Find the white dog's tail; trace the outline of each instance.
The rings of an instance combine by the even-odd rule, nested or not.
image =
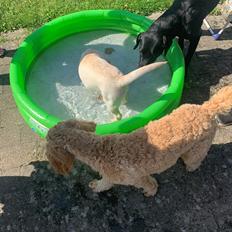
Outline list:
[[[167,61],[161,61],[163,62],[158,62],[147,65],[139,68],[125,75],[119,79],[119,85],[122,86],[126,86],[128,85],[143,75],[161,67],[167,64]]]
[[[210,98],[210,100],[205,102],[202,106],[205,110],[206,109],[211,116],[214,116],[219,113],[223,113],[229,111],[232,107],[232,85],[230,85],[225,87],[224,87],[218,91],[215,95]]]

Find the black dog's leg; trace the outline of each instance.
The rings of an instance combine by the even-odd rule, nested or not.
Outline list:
[[[186,69],[187,69],[189,65],[193,55],[196,49],[200,39],[201,35],[200,35],[196,37],[195,37],[190,40],[190,45],[189,45],[187,53],[185,59]]]
[[[178,42],[179,45],[183,52],[185,51],[183,50],[184,48],[184,38],[183,37],[179,37]]]
[[[164,46],[165,46],[164,51],[164,52],[165,57],[167,53],[172,44],[173,40],[173,37],[166,37],[166,40]]]

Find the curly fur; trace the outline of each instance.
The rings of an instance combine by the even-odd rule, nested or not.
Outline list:
[[[73,120],[62,122],[49,130],[47,137],[47,155],[51,164],[59,173],[64,174],[68,173],[71,169],[75,158],[85,163],[100,173],[103,179],[97,180],[93,180],[89,185],[94,191],[99,192],[110,189],[114,184],[131,185],[143,189],[146,196],[153,196],[157,191],[158,183],[150,174],[160,173],[166,170],[175,164],[180,157],[183,160],[188,171],[193,171],[198,168],[206,156],[210,147],[216,131],[216,126],[215,115],[229,110],[232,105],[232,86],[222,88],[213,98],[202,105],[186,104],[181,106],[170,114],[156,121],[152,121],[148,125],[129,134],[118,134],[103,136],[99,136],[94,133],[96,124],[89,122]]]

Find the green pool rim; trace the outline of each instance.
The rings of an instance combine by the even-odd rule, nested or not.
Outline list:
[[[53,20],[47,23],[26,38],[19,47],[12,60],[10,67],[10,83],[14,98],[19,111],[26,122],[34,131],[42,137],[45,137],[48,129],[57,124],[61,119],[46,112],[39,106],[27,95],[26,86],[26,77],[31,66],[41,52],[54,43],[63,38],[76,33],[97,30],[113,30],[130,34],[135,35],[146,30],[151,25],[152,21],[144,17],[126,11],[118,10],[89,10],[87,11],[82,11],[63,16]],[[182,94],[185,71],[183,53],[174,39],[173,43],[166,56],[172,71],[172,77],[171,82],[166,92],[156,101],[142,112],[132,117],[126,118],[116,122],[104,124],[98,124],[96,128],[96,133],[100,135],[118,133],[128,133],[145,125],[150,121],[161,117],[170,112],[179,105]]]

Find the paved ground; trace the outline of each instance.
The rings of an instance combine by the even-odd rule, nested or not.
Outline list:
[[[47,161],[43,154],[43,141],[29,129],[20,116],[13,101],[9,85],[9,63],[19,43],[27,33],[24,29],[3,35],[4,39],[0,44],[10,50],[5,58],[0,60],[0,231],[4,232],[9,231],[68,231],[72,232],[77,231],[100,232],[104,231],[121,232],[133,232],[152,231],[157,232],[196,231],[200,232],[207,231],[219,231],[228,232],[232,230],[232,128],[228,127],[219,130],[207,157],[200,169],[193,173],[187,173],[181,162],[169,170],[157,176],[160,186],[158,194],[153,198],[144,198],[140,191],[127,187],[117,187],[105,193],[95,194],[88,189],[87,182],[97,175],[88,168],[78,163],[77,167],[70,176],[65,178],[54,174],[49,168]],[[201,40],[196,55],[193,60],[190,72],[190,78],[186,85],[183,102],[201,103],[205,100],[217,89],[226,84],[232,84],[232,26],[225,31],[220,41],[213,41],[206,30]],[[224,20],[220,17],[209,17],[211,23],[216,27],[220,27]]]

